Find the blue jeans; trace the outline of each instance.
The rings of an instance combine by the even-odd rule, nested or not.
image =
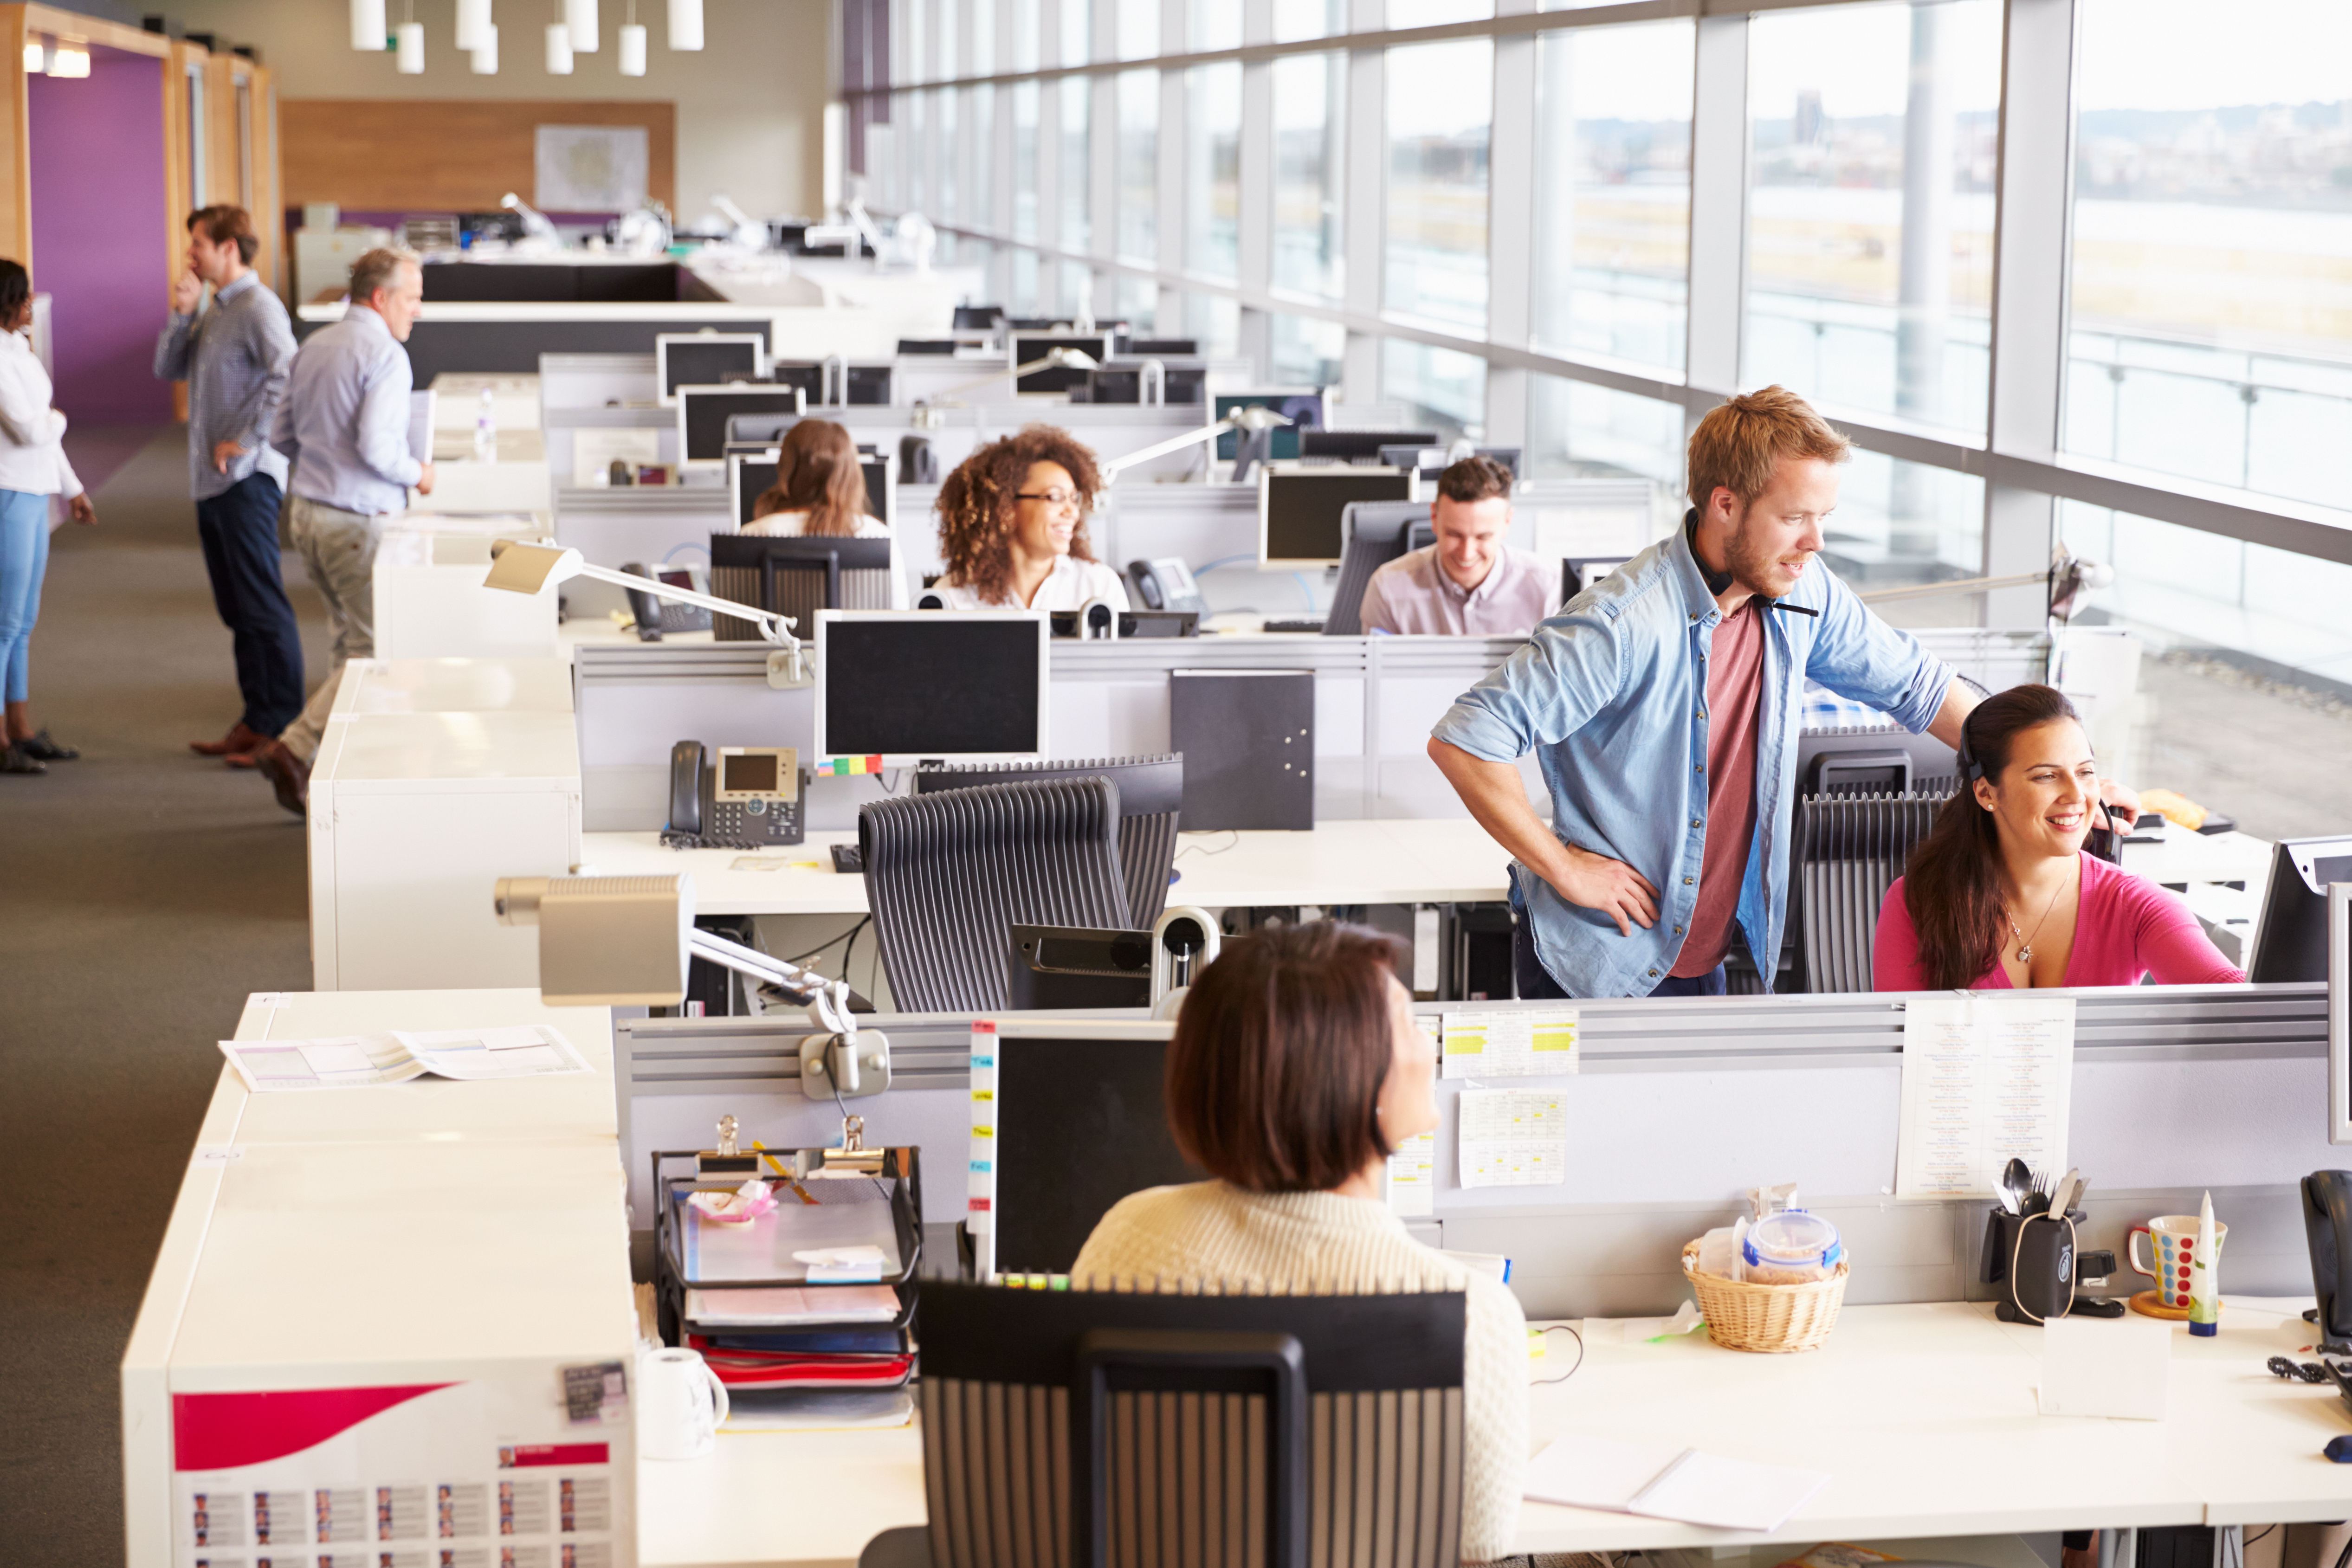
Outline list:
[[[1543,966],[1537,954],[1524,908],[1514,907],[1513,964],[1518,997],[1522,999],[1573,999]],[[1726,995],[1727,975],[1725,967],[1719,963],[1710,973],[1696,977],[1666,977],[1647,994],[1652,997],[1714,997]]]
[[[304,705],[303,658],[296,618],[282,582],[278,529],[282,496],[276,478],[257,471],[220,494],[196,501],[199,535],[219,618],[232,632],[235,666],[244,706],[241,721],[257,735],[275,737],[295,721]]]
[[[30,634],[37,622],[48,551],[49,497],[0,488],[0,696],[14,704],[28,700],[27,653]]]

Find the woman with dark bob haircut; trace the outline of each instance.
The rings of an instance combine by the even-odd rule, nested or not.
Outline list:
[[[1962,724],[1961,783],[1885,898],[1874,943],[1874,987],[1880,990],[2128,986],[2149,975],[2161,984],[2234,983],[2246,978],[2213,946],[2185,904],[2168,892],[2083,851],[2101,794],[2097,767],[2076,712],[2064,695],[2047,685],[2027,684],[1993,695],[1970,711]]]
[[[978,448],[948,476],[939,495],[940,539],[949,570],[932,589],[950,610],[1019,609],[1075,611],[1100,598],[1125,611],[1129,606],[1118,571],[1092,558],[1084,523],[1104,486],[1092,452],[1062,428],[1035,425]]]
[[[1412,1019],[1410,995],[1394,977],[1398,944],[1364,927],[1321,922],[1265,928],[1228,942],[1188,993],[1168,1052],[1166,1094],[1170,1126],[1178,1148],[1215,1179],[1148,1190],[1122,1199],[1097,1226],[1072,1269],[1074,1281],[1092,1289],[1165,1288],[1255,1292],[1368,1293],[1423,1290],[1466,1291],[1463,1557],[1482,1562],[1507,1553],[1515,1529],[1527,1445],[1527,1330],[1521,1308],[1506,1286],[1414,1241],[1381,1198],[1382,1166],[1398,1144],[1436,1128],[1434,1043]]]

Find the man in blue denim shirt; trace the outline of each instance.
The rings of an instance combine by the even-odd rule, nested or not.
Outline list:
[[[1476,819],[1512,855],[1520,996],[1719,995],[1735,928],[1769,977],[1780,944],[1789,883],[1788,851],[1802,693],[1808,678],[1955,746],[1975,694],[1911,637],[1886,625],[1812,557],[1822,549],[1822,521],[1834,507],[1848,444],[1796,395],[1773,386],[1711,410],[1693,435],[1687,461],[1694,507],[1679,533],[1650,548],[1542,625],[1527,645],[1456,702],[1435,727],[1429,751]],[[1528,803],[1515,760],[1535,750],[1555,809],[1549,827]]]

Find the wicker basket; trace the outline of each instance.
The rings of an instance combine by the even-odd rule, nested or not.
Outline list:
[[[1822,1345],[1836,1324],[1844,1293],[1849,1266],[1842,1261],[1831,1278],[1808,1283],[1772,1285],[1734,1281],[1698,1272],[1696,1266],[1700,1243],[1695,1239],[1685,1248],[1682,1258],[1686,1280],[1696,1295],[1710,1335],[1717,1343],[1733,1350],[1774,1354],[1808,1351]]]

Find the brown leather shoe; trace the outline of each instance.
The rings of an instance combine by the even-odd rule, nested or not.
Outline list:
[[[310,768],[278,739],[270,738],[263,741],[252,753],[256,764],[271,780],[278,802],[286,810],[299,816],[307,815],[307,791]]]
[[[198,755],[209,757],[236,757],[248,755],[269,738],[251,730],[240,718],[221,740],[192,742],[189,748]]]

